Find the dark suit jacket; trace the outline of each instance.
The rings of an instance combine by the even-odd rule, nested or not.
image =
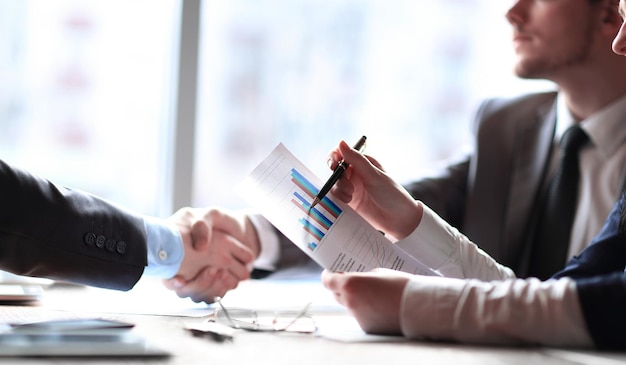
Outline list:
[[[43,277],[120,290],[128,290],[139,280],[147,263],[146,237],[143,219],[89,194],[65,188],[20,170],[0,161],[0,269],[22,275]]]
[[[413,197],[423,201],[453,226],[455,226],[499,262],[513,269],[518,276],[526,276],[528,268],[527,262],[535,217],[538,209],[538,202],[548,167],[556,121],[556,92],[547,92],[527,95],[511,99],[491,99],[483,103],[477,113],[474,124],[476,138],[474,153],[466,160],[448,167],[440,176],[421,180],[406,186]]]
[[[619,225],[620,217],[624,211],[625,200],[621,199],[615,207],[606,222],[601,232],[583,252],[571,259],[564,270],[556,274],[553,278],[571,277],[576,281],[577,289],[581,306],[588,330],[597,347],[601,349],[626,349],[626,293],[626,236],[619,234]]]

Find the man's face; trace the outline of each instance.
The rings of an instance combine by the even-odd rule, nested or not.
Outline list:
[[[591,11],[592,7],[588,0],[517,0],[506,15],[508,20],[513,27],[513,45],[518,58],[514,73],[523,78],[543,78],[551,80],[572,67],[584,65],[588,59],[594,39],[594,26]]]
[[[613,42],[612,48],[615,53],[619,55],[626,56],[626,22],[624,22],[626,15],[626,0],[620,0],[619,5],[619,13],[623,20],[622,25],[620,29]]]

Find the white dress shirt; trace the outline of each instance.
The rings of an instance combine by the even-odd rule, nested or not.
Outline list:
[[[620,194],[626,170],[626,129],[623,124],[626,113],[626,95],[579,123],[589,136],[590,142],[580,150],[580,174],[577,210],[573,222],[568,256],[566,262],[572,257],[582,251],[600,231],[604,223]],[[555,136],[555,147],[560,139],[565,130],[576,122],[566,106],[564,98],[560,94],[557,98],[557,124]],[[558,153],[554,153],[552,163],[556,165],[558,158]]]
[[[425,338],[455,340],[472,343],[503,344],[527,343],[571,347],[588,347],[593,345],[583,318],[574,281],[568,278],[542,282],[537,279],[516,279],[512,270],[499,264],[457,230],[448,224],[429,208],[425,207],[422,221],[412,234],[396,243],[426,264],[446,277],[413,276],[405,288],[401,308],[401,327],[403,335],[410,338]]]

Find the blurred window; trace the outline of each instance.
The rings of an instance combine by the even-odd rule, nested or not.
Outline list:
[[[182,147],[172,145],[176,105],[178,48],[181,22],[181,0],[0,0],[0,123],[0,158],[65,185],[86,190],[145,214],[171,215],[172,179],[193,180],[192,206],[218,204],[233,208],[246,206],[231,190],[281,141],[322,179],[329,175],[325,157],[341,138],[352,144],[362,135],[369,136],[366,152],[378,158],[392,176],[403,182],[419,176],[442,161],[457,156],[471,140],[469,129],[474,109],[484,97],[516,94],[553,87],[547,82],[518,80],[512,73],[514,57],[510,43],[510,27],[503,16],[510,3],[487,0],[206,0],[201,3],[199,38],[198,100],[195,127],[195,158],[192,176],[170,176],[173,152]]]
[[[330,175],[326,162],[327,153],[343,138],[351,145],[363,134],[368,136],[367,153],[375,156],[393,177],[403,182],[416,178],[444,160],[456,157],[471,140],[470,127],[473,111],[484,97],[518,94],[527,91],[553,87],[549,83],[518,80],[513,74],[514,54],[510,43],[511,32],[504,15],[510,3],[486,0],[212,0],[203,3],[200,57],[199,109],[196,142],[194,205],[216,204],[237,207],[246,206],[231,190],[281,141],[323,180]]]
[[[24,0],[20,1],[0,0],[0,81],[0,158],[62,184],[89,191],[146,214],[162,213],[168,192],[165,183],[165,163],[169,148],[167,132],[171,109],[174,48],[178,41],[179,1],[171,0]]]

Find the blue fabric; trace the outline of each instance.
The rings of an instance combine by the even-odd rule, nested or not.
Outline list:
[[[147,265],[143,275],[165,279],[169,279],[176,275],[180,268],[184,255],[183,241],[180,233],[178,229],[166,220],[157,218],[145,217],[144,224],[146,229],[147,243]]]
[[[570,277],[575,280],[582,310],[589,332],[596,346],[600,349],[626,349],[626,275],[624,271],[626,267],[626,237],[621,236],[619,232],[619,225],[621,213],[625,201],[623,197],[614,207],[602,230],[592,241],[589,247],[568,262],[566,268],[553,276],[555,278]]]

